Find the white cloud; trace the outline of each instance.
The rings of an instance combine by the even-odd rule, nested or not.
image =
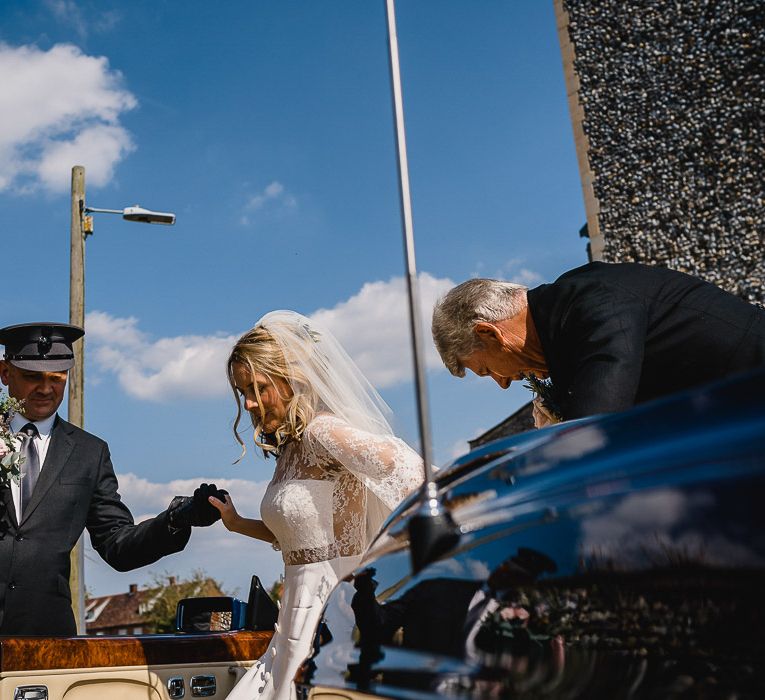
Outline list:
[[[470,441],[484,434],[489,428],[479,426],[472,430],[470,436],[457,439],[449,446],[444,448],[442,459],[440,459],[438,463],[445,466],[455,460],[466,455],[470,450]]]
[[[42,154],[37,167],[38,177],[45,187],[53,191],[61,189],[62,172],[68,179],[73,164],[85,164],[88,186],[97,187],[105,185],[112,179],[114,168],[118,162],[122,160],[123,155],[134,149],[129,135],[122,127],[101,124],[86,128],[69,141],[59,141],[51,143]]]
[[[258,517],[257,506],[263,497],[268,481],[257,482],[244,479],[230,479],[207,476],[200,476],[157,483],[131,473],[118,475],[120,494],[138,522],[151,517],[166,509],[175,495],[192,495],[195,489],[202,483],[214,483],[218,488],[226,490],[230,493],[237,509],[246,517]],[[247,467],[236,467],[243,471]]]
[[[468,558],[466,561],[467,566],[471,574],[472,578],[479,580],[487,579],[491,572],[486,562],[479,560]]]
[[[540,284],[543,280],[543,277],[538,273],[527,268],[522,268],[512,275],[509,281],[529,287]]]
[[[404,278],[397,277],[387,281],[367,282],[357,294],[329,309],[320,309],[311,316],[331,330],[373,384],[381,389],[411,378],[413,374],[406,288]],[[430,319],[435,301],[455,284],[447,278],[437,278],[427,273],[420,273],[419,280],[423,336],[427,367],[432,369],[441,368],[442,364],[430,336]]]
[[[583,549],[587,551],[601,551],[605,549],[617,551],[619,547],[624,545],[625,539],[634,536],[635,532],[646,533],[651,537],[668,533],[677,523],[681,522],[687,512],[688,504],[683,492],[672,489],[664,489],[641,493],[637,493],[628,495],[607,512],[595,515],[583,521],[582,525]]]
[[[225,377],[225,365],[228,354],[238,336],[221,334],[210,336],[189,335],[163,338],[153,341],[137,328],[137,318],[115,318],[103,312],[95,311],[87,315],[85,324],[91,354],[100,370],[115,373],[121,386],[129,396],[144,400],[159,401],[174,398],[201,398],[222,395],[229,391]]]
[[[88,24],[80,7],[72,0],[45,0],[45,5],[59,23],[73,27],[80,39],[84,39],[87,35]]]
[[[277,181],[273,181],[268,185],[262,191],[250,196],[244,206],[244,212],[240,218],[241,225],[249,225],[251,221],[251,214],[264,209],[267,205],[272,207],[276,207],[281,211],[293,209],[297,206],[297,201],[295,197],[286,190],[283,184]]]
[[[607,434],[599,427],[594,425],[586,425],[572,431],[562,439],[552,441],[541,448],[538,457],[532,457],[524,469],[524,473],[533,473],[537,471],[546,471],[551,463],[577,459],[600,450],[608,444]]]
[[[647,558],[662,566],[681,557],[700,560],[712,565],[763,566],[763,558],[754,549],[728,538],[722,533],[709,534],[693,529],[699,524],[709,520],[706,512],[715,507],[715,497],[712,491],[688,494],[678,489],[667,488],[629,494],[609,508],[597,510],[583,520],[581,525],[582,551],[587,556],[594,555],[603,560],[613,559],[617,564],[644,562]]]
[[[450,460],[454,460],[468,452],[470,448],[469,443],[467,439],[459,439],[453,443],[449,451],[449,456]]]
[[[89,185],[102,186],[111,179],[114,167],[135,148],[130,135],[119,123],[120,115],[138,105],[135,97],[122,87],[122,75],[111,68],[106,57],[87,56],[73,45],[59,44],[46,51],[31,45],[15,47],[0,43],[0,72],[3,76],[3,89],[0,93],[0,188],[26,192],[42,187],[55,192],[67,191],[70,181],[71,166],[78,164],[85,166]]]
[[[59,24],[72,27],[82,41],[86,38],[90,30],[101,32],[109,31],[114,28],[120,19],[120,13],[115,10],[99,11],[95,8],[89,8],[84,12],[75,0],[45,0],[45,5]]]
[[[126,394],[141,400],[159,401],[181,398],[201,398],[224,395],[229,391],[225,376],[225,361],[239,334],[189,335],[152,339],[138,328],[138,319],[113,317],[103,311],[93,311],[86,316],[88,354],[100,372],[114,373]],[[386,282],[380,281],[365,284],[357,294],[329,309],[322,309],[311,315],[330,329],[374,385],[383,388],[408,380],[412,375],[408,313],[404,278],[394,278]],[[427,367],[437,369],[443,367],[429,335],[430,317],[435,300],[454,284],[422,272],[419,279],[423,320],[423,332]]]
[[[461,438],[452,443],[451,447],[448,449],[447,460],[451,461],[465,455],[470,449],[469,441],[483,434],[488,429],[484,428],[478,428],[473,431],[473,436],[469,438]]]
[[[544,281],[544,277],[539,273],[524,265],[526,261],[524,258],[511,258],[503,263],[500,267],[492,270],[488,269],[486,264],[479,262],[470,277],[480,277],[504,280],[529,287],[536,286]],[[494,261],[490,265],[495,266]]]
[[[251,196],[246,205],[246,208],[252,211],[262,208],[266,202],[276,199],[284,193],[284,188],[281,183],[274,181],[267,186],[261,193]]]
[[[145,335],[136,328],[138,320],[134,317],[124,318],[114,318],[103,312],[95,311],[88,314],[86,321],[89,341],[100,342],[106,342],[110,339],[119,339],[119,343],[127,349],[134,349],[145,343]]]
[[[154,575],[165,572],[187,579],[195,569],[201,569],[217,580],[221,580],[227,593],[237,589],[238,597],[246,599],[250,577],[257,573],[266,587],[278,578],[283,569],[280,555],[265,543],[230,532],[219,522],[209,527],[194,528],[189,543],[183,552],[165,557],[154,564],[132,572],[120,573],[113,570],[87,545],[86,550],[86,585],[96,596],[127,591],[130,583],[138,583],[142,586],[151,585]],[[245,479],[222,479],[218,477],[203,476],[166,482],[153,482],[130,473],[118,475],[120,494],[137,521],[152,517],[166,509],[174,495],[190,495],[200,483],[213,483],[229,492],[239,513],[246,517],[259,517],[258,507],[267,486],[267,481],[256,482]]]

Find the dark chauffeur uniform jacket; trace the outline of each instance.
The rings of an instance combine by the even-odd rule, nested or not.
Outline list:
[[[635,264],[611,264],[595,262],[569,271],[553,283],[543,285],[528,291],[528,303],[543,349],[552,382],[558,393],[563,417],[569,419],[598,413],[622,410],[642,402],[730,375],[765,365],[765,311],[695,277],[662,268]]]
[[[190,537],[190,527],[171,534],[168,529],[166,512],[136,525],[128,508],[121,502],[107,444],[102,440],[57,417],[53,428],[47,453],[29,505],[18,524],[10,488],[3,486],[0,521],[0,635],[76,635],[69,587],[70,553],[82,532],[87,527],[94,549],[116,570],[125,571],[153,563],[164,555],[181,551]]]

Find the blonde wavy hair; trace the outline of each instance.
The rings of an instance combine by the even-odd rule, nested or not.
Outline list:
[[[241,336],[232,349],[227,362],[227,373],[237,406],[237,414],[233,424],[234,437],[243,449],[237,461],[241,461],[247,451],[238,429],[243,412],[242,398],[236,387],[233,371],[234,364],[240,364],[247,368],[252,375],[259,373],[265,375],[274,386],[281,398],[287,402],[285,420],[272,434],[263,433],[264,411],[256,382],[254,388],[260,411],[258,416],[249,413],[254,430],[254,441],[267,458],[272,454],[277,455],[284,444],[292,440],[298,440],[319,409],[321,401],[300,368],[287,360],[279,344],[266,328],[258,324]],[[276,385],[275,379],[283,380],[292,388],[292,397],[283,396]]]

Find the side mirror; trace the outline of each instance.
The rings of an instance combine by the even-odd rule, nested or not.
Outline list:
[[[219,597],[210,597],[188,598],[179,601],[176,611],[176,631],[183,633],[198,633],[225,632],[244,628],[246,623],[246,603],[235,598],[221,596]]]

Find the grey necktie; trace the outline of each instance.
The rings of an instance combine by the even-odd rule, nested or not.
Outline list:
[[[24,459],[21,469],[21,509],[22,517],[26,507],[31,499],[33,491],[39,475],[40,469],[39,455],[35,443],[35,439],[39,434],[36,426],[32,423],[28,423],[23,427],[21,431],[26,437],[22,448],[22,452]]]

